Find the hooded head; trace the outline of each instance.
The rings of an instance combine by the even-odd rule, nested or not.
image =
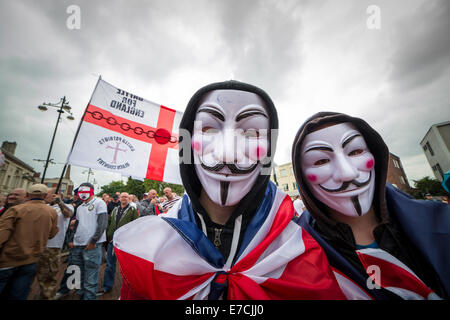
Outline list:
[[[342,215],[356,217],[366,214],[372,206],[381,221],[386,217],[385,200],[384,196],[387,173],[389,152],[387,147],[380,135],[363,120],[339,113],[325,112],[320,112],[308,119],[300,128],[295,138],[292,153],[292,161],[295,175],[303,200],[310,213],[315,219],[331,224],[336,222],[329,213],[330,209]]]
[[[251,85],[235,81],[226,81],[205,86],[196,92],[189,102],[180,124],[180,131],[185,130],[188,134],[182,136],[183,140],[189,137],[190,141],[182,141],[183,146],[180,150],[180,157],[184,159],[180,164],[180,172],[183,184],[195,207],[200,206],[198,199],[203,188],[213,202],[221,206],[233,206],[239,204],[240,209],[254,206],[256,199],[264,194],[270,177],[270,169],[265,172],[264,168],[270,168],[276,141],[276,131],[278,124],[277,112],[271,99],[263,90]],[[187,148],[190,150],[188,158],[182,151]]]

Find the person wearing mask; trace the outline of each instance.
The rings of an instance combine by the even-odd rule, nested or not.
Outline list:
[[[99,270],[102,259],[102,243],[106,241],[106,228],[108,219],[106,205],[103,200],[94,196],[94,186],[89,183],[82,183],[78,189],[78,196],[83,202],[77,209],[76,217],[77,221],[74,228],[74,233],[68,245],[72,250],[72,264],[80,267],[81,277],[81,289],[77,292],[81,300],[97,300],[97,295]]]
[[[198,90],[189,102],[180,124],[180,132],[184,131],[180,154],[180,174],[186,193],[166,214],[149,216],[129,223],[115,231],[113,242],[123,277],[121,299],[242,299],[345,299],[330,268],[324,253],[316,242],[293,221],[294,209],[290,197],[270,182],[270,170],[275,149],[278,121],[277,112],[271,99],[262,89],[233,80],[209,85]]]
[[[332,266],[340,271],[340,279],[347,279],[365,291],[367,299],[387,300],[394,299],[431,299],[448,298],[450,287],[450,236],[450,206],[440,203],[417,200],[386,182],[388,169],[389,151],[381,136],[365,120],[340,113],[330,112],[320,112],[309,118],[298,130],[292,149],[292,161],[295,177],[307,209],[301,216],[299,220],[300,225],[312,235],[325,251]]]

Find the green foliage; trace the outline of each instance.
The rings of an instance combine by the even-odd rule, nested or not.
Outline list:
[[[413,193],[414,198],[423,199],[427,193],[431,194],[433,196],[437,196],[446,195],[446,193],[442,186],[440,181],[436,179],[431,178],[428,176],[418,180],[413,180],[415,189]]]
[[[117,192],[127,192],[126,189],[126,185],[122,182],[124,181],[118,180],[120,181],[112,181],[110,184],[102,186],[100,190],[97,194],[99,196],[103,194],[103,193],[107,193],[112,196],[114,194]]]
[[[184,188],[182,185],[170,184],[168,183],[151,180],[146,179],[143,183],[145,189],[145,193],[152,189],[155,189],[158,195],[158,196],[162,196],[164,188],[168,187],[171,188],[172,192],[174,192],[178,194],[176,195],[182,196],[184,192]]]
[[[136,195],[141,200],[142,194],[147,192],[151,189],[156,189],[158,196],[162,196],[164,188],[169,187],[171,188],[173,192],[177,193],[177,195],[182,196],[184,192],[184,187],[181,185],[172,184],[151,180],[145,179],[143,182],[139,180],[128,178],[126,185],[121,181],[112,181],[110,184],[102,186],[100,191],[97,195],[99,196],[105,193],[112,195],[118,192],[127,192]]]

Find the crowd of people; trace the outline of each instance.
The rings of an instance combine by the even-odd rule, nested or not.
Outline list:
[[[62,193],[56,194],[55,189],[39,184],[32,185],[29,190],[14,189],[0,202],[0,299],[11,300],[27,300],[34,278],[39,286],[39,299],[48,300],[60,299],[74,289],[82,300],[96,300],[99,295],[112,291],[116,270],[116,259],[112,242],[115,231],[124,225],[141,217],[160,214],[168,211],[180,198],[168,188],[164,188],[164,196],[158,197],[155,189],[143,194],[140,201],[135,195],[124,192],[117,192],[111,196],[105,193],[98,197],[94,196],[94,186],[89,183],[82,183],[74,192],[72,198],[64,198]],[[67,266],[62,279],[58,284],[58,278],[63,250],[68,251]],[[100,265],[106,263],[102,288],[98,288]],[[70,275],[74,274],[74,266],[78,269],[79,279],[71,279]]]
[[[0,216],[0,296],[7,299],[26,299],[34,276],[38,279],[42,299],[58,299],[74,288],[81,300],[94,300],[113,289],[117,262],[120,266],[122,280],[120,300],[166,299],[251,300],[286,299],[305,300],[436,300],[449,299],[450,285],[450,237],[450,207],[443,202],[417,200],[387,182],[389,150],[379,133],[362,119],[336,112],[319,112],[300,125],[292,145],[292,165],[300,196],[293,200],[269,179],[279,126],[276,107],[266,92],[252,85],[235,81],[212,83],[199,89],[189,101],[178,128],[190,133],[192,140],[187,145],[189,157],[180,152],[180,174],[185,193],[181,198],[166,187],[160,198],[153,189],[141,197],[123,192],[96,197],[92,183],[82,183],[75,192],[74,197],[64,203],[54,190],[40,184],[33,185],[24,196],[24,190],[14,190]],[[60,252],[66,245],[69,250],[67,269],[59,285],[55,276],[60,264]],[[103,282],[99,281],[99,271],[104,257],[106,263]]]

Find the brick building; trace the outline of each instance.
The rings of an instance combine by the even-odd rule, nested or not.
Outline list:
[[[395,186],[401,190],[407,193],[411,193],[411,188],[408,181],[407,177],[402,165],[400,158],[390,152],[389,156],[388,173],[387,178],[387,182]]]
[[[72,180],[70,178],[71,167],[72,166],[68,165],[63,179],[62,179],[60,188],[60,192],[62,192],[65,197],[69,197],[73,194],[74,184]],[[58,184],[59,180],[59,178],[45,178],[44,180],[44,184],[48,186],[46,187],[52,188],[56,188]]]

